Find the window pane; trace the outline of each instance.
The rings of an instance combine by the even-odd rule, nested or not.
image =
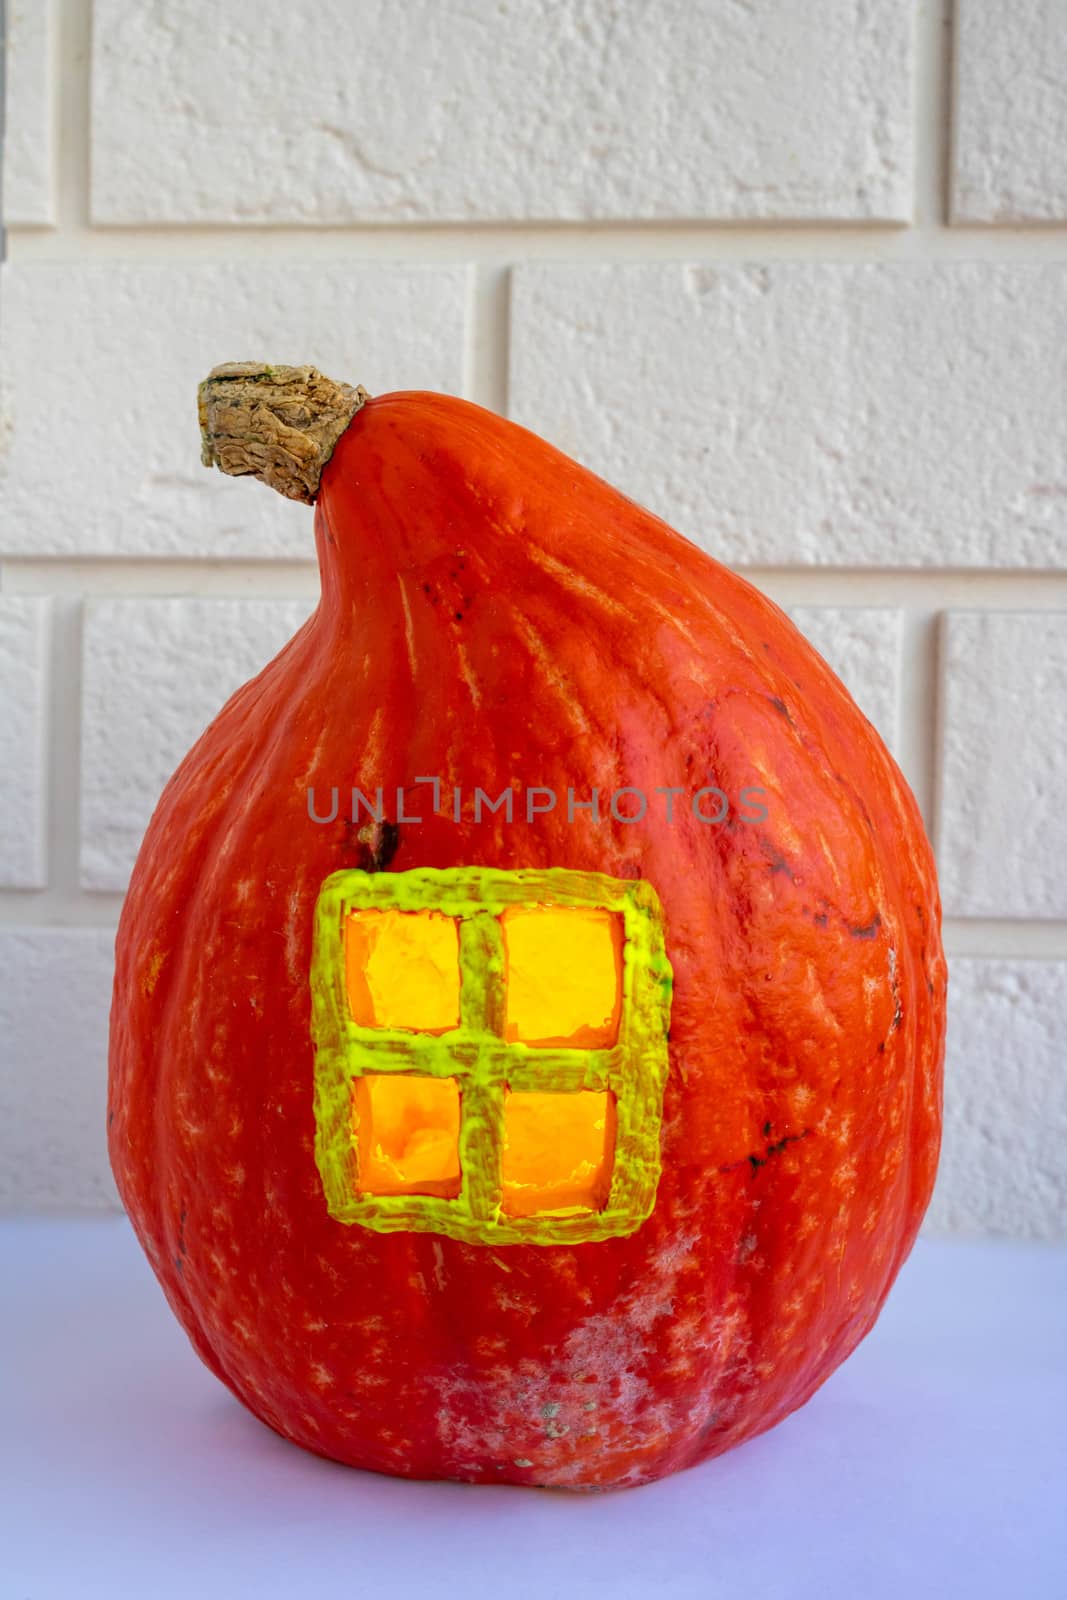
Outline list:
[[[513,907],[502,915],[506,958],[506,986],[505,1039],[537,1045],[568,1045],[587,1048],[604,1048],[616,1042],[621,986],[622,927],[618,916],[601,908]]]
[[[460,1095],[457,1080],[369,1073],[355,1081],[353,1096],[354,1135],[357,1141],[360,1192],[379,1195],[422,1194],[452,1198],[459,1194],[461,1178],[458,1145],[460,1118]]]
[[[599,1211],[606,1205],[610,1189],[615,1140],[615,1101],[609,1092],[581,1091],[574,1093],[506,1093],[504,1108],[504,1140],[502,1157],[503,1209],[508,1216],[523,1216],[568,1209]]]
[[[346,974],[349,1007],[354,1021],[364,1027],[394,1028],[433,1033],[443,1032],[458,1026],[460,982],[456,920],[439,912],[407,912],[391,910],[359,910],[350,912],[345,925]]]

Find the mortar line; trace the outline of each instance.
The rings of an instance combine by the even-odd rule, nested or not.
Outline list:
[[[262,262],[267,251],[274,262],[327,262],[353,265],[406,264],[427,266],[465,264],[503,268],[531,260],[565,266],[753,262],[772,264],[804,261],[833,267],[852,263],[928,265],[951,261],[988,264],[1067,262],[1067,227],[1061,224],[1016,226],[920,224],[904,228],[860,228],[838,223],[819,228],[777,222],[760,227],[712,221],[688,225],[627,222],[601,225],[586,223],[569,228],[537,223],[383,226],[355,224],[337,228],[281,226],[274,228],[227,226],[209,230],[197,225],[165,231],[152,227],[123,230],[61,224],[54,229],[8,226],[8,255],[11,262],[191,266],[222,261]]]
[[[67,240],[89,232],[89,194],[91,115],[91,0],[53,0],[51,31],[55,37],[53,62],[54,138],[56,159],[55,178],[55,205],[56,227],[52,235],[64,250]],[[32,237],[42,243],[49,234],[39,233]]]
[[[80,894],[79,869],[81,790],[81,734],[83,703],[82,641],[83,637],[83,606],[75,596],[53,596],[51,602],[51,647],[49,661],[49,731],[47,839],[48,843],[49,885],[41,897],[57,911]]]
[[[851,609],[940,609],[1067,610],[1067,571],[1020,568],[995,569],[761,566],[727,562],[732,569],[783,605],[818,605]],[[218,559],[207,555],[169,556],[78,555],[74,556],[10,556],[0,561],[0,588],[9,593],[177,597],[315,598],[319,592],[316,562],[300,558],[253,557]],[[498,386],[507,380],[501,363],[495,375]],[[489,388],[489,374],[483,373],[479,383],[483,391]]]
[[[508,268],[493,264],[479,263],[470,266],[470,292],[468,305],[467,356],[464,391],[466,398],[504,415],[506,407],[508,344]]]
[[[922,0],[915,10],[915,51],[913,84],[914,106],[914,167],[915,223],[921,235],[939,235],[951,231],[948,226],[948,201],[951,179],[950,127],[952,114],[951,58],[954,21],[954,0]]]
[[[939,697],[936,644],[938,613],[934,611],[904,610],[901,623],[898,686],[897,757],[917,801],[928,836],[933,840],[935,828],[937,750],[935,740],[936,713]]]
[[[1067,920],[947,917],[943,922],[943,940],[949,958],[971,957],[992,960],[1067,960]]]

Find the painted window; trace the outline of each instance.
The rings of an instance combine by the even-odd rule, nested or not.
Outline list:
[[[508,871],[475,867],[374,874],[346,869],[327,878],[317,903],[312,972],[312,1021],[315,1050],[316,1156],[330,1215],[379,1230],[432,1230],[467,1242],[563,1244],[630,1233],[651,1213],[658,1181],[671,988],[659,900],[649,883],[561,869]]]

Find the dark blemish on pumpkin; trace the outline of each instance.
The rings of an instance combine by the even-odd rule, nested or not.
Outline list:
[[[107,1125],[108,1129],[110,1130],[113,1124],[115,1113],[113,1109],[108,1110]]]
[[[369,827],[365,824],[355,824],[350,820],[345,823],[343,848],[346,853],[355,855],[358,869],[368,872],[384,871],[390,864],[398,851],[400,840],[399,826],[394,822],[386,820]]]
[[[455,611],[454,614],[454,618],[457,622],[463,620],[463,611]]]
[[[774,696],[768,696],[769,702],[776,711],[792,726],[793,720],[787,707],[780,697]]]
[[[788,864],[785,858],[772,846],[765,841],[761,841],[761,846],[768,862],[770,875],[775,875],[788,872]]]
[[[848,931],[853,938],[860,940],[869,940],[875,938],[881,925],[881,916],[876,913],[873,919],[869,924],[861,926],[849,926]]]
[[[400,838],[399,826],[395,823],[390,821],[384,821],[381,826],[381,834],[380,841],[374,854],[374,870],[383,870],[391,863],[399,848]]]
[[[786,1149],[789,1144],[797,1142],[807,1137],[811,1130],[805,1130],[802,1134],[795,1136],[786,1136],[774,1143],[767,1146],[767,1156],[771,1157],[780,1153]]]
[[[343,825],[340,853],[362,871],[371,872],[383,870],[389,865],[396,853],[400,839],[399,828],[395,823],[387,821],[377,824],[359,823],[347,818]]]
[[[879,1043],[877,1048],[879,1054],[884,1054],[886,1049],[886,1041],[884,1040]]]
[[[770,1159],[781,1153],[790,1145],[802,1141],[811,1135],[812,1130],[807,1128],[797,1135],[786,1135],[774,1142],[766,1145],[762,1153],[752,1152],[739,1160],[719,1166],[718,1171],[724,1174],[740,1169],[747,1164],[754,1178],[760,1169],[767,1164]],[[764,1130],[765,1135],[770,1125],[765,1123]]]
[[[762,1132],[765,1138],[769,1138],[772,1130],[772,1124],[770,1119],[763,1124]]]
[[[815,925],[821,928],[825,928],[828,924],[829,919],[827,913],[819,913],[815,915],[814,920]]]

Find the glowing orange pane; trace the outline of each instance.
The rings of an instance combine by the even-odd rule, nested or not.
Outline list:
[[[460,981],[458,951],[458,929],[455,919],[438,912],[406,912],[389,909],[350,911],[345,926],[346,981],[349,1005],[354,1022],[362,1026],[440,1033],[458,1026]]]
[[[502,1208],[506,1215],[521,1216],[572,1209],[601,1211],[608,1200],[615,1141],[615,1098],[608,1092],[580,1091],[572,1093],[538,1092],[507,1092],[504,1107],[504,1136],[501,1170],[503,1189]]]
[[[460,1095],[457,1080],[369,1073],[356,1081],[353,1098],[354,1134],[357,1142],[360,1192],[379,1195],[422,1194],[453,1198],[460,1193],[461,1176],[458,1147],[460,1120]]]
[[[600,1049],[612,1045],[617,1035],[620,1001],[623,939],[619,916],[599,908],[540,907],[511,907],[502,914],[506,962],[505,1039],[537,1045],[563,1045]]]

